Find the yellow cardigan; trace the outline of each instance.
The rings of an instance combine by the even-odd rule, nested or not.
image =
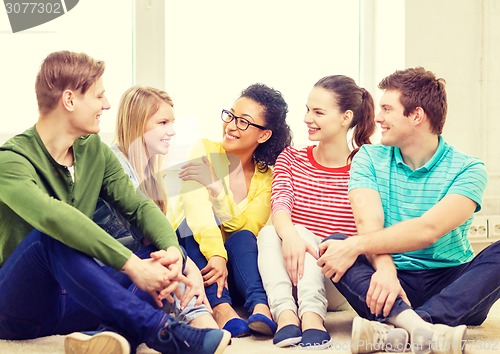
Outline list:
[[[207,260],[213,256],[221,256],[227,260],[227,253],[224,247],[224,241],[234,232],[241,230],[248,230],[257,236],[259,231],[268,221],[271,211],[270,201],[272,178],[272,169],[264,173],[258,171],[256,166],[247,197],[240,203],[236,204],[229,186],[229,161],[221,143],[215,142],[205,139],[193,150],[190,156],[190,161],[196,161],[201,162],[201,157],[206,156],[210,162],[216,175],[223,183],[223,190],[216,198],[212,198],[206,188],[197,181],[183,181],[181,187],[181,194],[174,212],[174,225],[175,229],[185,219],[193,234],[194,238],[200,246],[200,250]],[[215,215],[221,224],[219,228]]]

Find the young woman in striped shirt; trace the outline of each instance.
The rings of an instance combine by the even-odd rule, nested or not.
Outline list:
[[[317,349],[330,347],[331,339],[324,326],[328,302],[321,268],[317,266],[318,245],[325,237],[338,232],[351,236],[357,232],[347,193],[349,177],[350,161],[361,145],[369,142],[375,128],[373,99],[365,89],[359,87],[351,78],[340,75],[324,77],[316,83],[309,96],[306,106],[307,110],[304,120],[308,128],[309,139],[319,143],[302,149],[288,147],[278,157],[273,174],[272,195],[272,225],[261,230],[258,237],[259,255],[259,268],[273,317],[278,324],[278,331],[274,337],[273,343],[280,347],[299,344],[306,347],[313,346]],[[352,131],[352,144],[348,144],[348,134]],[[297,288],[296,300],[293,294],[293,287]]]

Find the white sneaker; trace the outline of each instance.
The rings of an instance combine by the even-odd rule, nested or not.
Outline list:
[[[408,332],[401,328],[394,328],[394,326],[385,324],[375,321],[371,321],[357,316],[353,321],[352,332],[352,338],[351,349],[353,354],[364,353],[369,353],[382,351],[391,352],[403,352],[406,350],[408,343]]]
[[[129,354],[131,350],[128,341],[122,336],[114,332],[108,331],[101,332],[96,332],[96,334],[90,335],[80,332],[75,332],[68,335],[65,338],[64,346],[66,354]]]
[[[435,324],[428,328],[418,328],[413,331],[411,338],[412,351],[417,354],[462,354],[465,344],[463,341],[464,334],[467,327],[464,325],[453,327],[441,324]]]

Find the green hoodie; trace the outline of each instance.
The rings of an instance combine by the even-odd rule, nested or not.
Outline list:
[[[0,266],[4,263],[15,248],[32,229],[36,229],[71,247],[99,260],[119,271],[130,256],[131,252],[92,221],[93,215],[99,195],[114,207],[160,249],[166,249],[171,246],[179,246],[176,235],[167,219],[153,201],[136,192],[129,178],[125,173],[114,153],[97,135],[90,135],[79,138],[73,144],[75,179],[74,183],[67,167],[58,164],[48,152],[36,130],[34,126],[23,133],[8,140],[0,149]]]

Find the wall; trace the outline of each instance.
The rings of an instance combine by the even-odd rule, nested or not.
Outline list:
[[[500,133],[500,125],[497,115],[500,110],[500,69],[498,65],[500,61],[500,0],[406,0],[405,49],[405,67],[423,66],[446,79],[449,107],[447,120],[443,134],[446,140],[464,152],[474,155],[485,161],[490,177],[481,214],[500,214],[500,148],[498,144]]]
[[[32,126],[38,120],[38,112],[34,87],[36,75],[43,59],[52,51],[67,50],[86,53],[97,59],[106,61],[106,68],[103,79],[107,97],[111,104],[111,109],[103,114],[101,122],[101,132],[106,136],[111,136],[114,131],[117,104],[121,95],[134,81],[133,58],[133,0],[85,0],[79,2],[73,9],[62,16],[39,26],[17,33],[12,33],[5,8],[0,4],[0,143],[8,137]]]
[[[307,137],[307,131],[303,122],[307,97],[314,83],[323,76],[335,74],[345,74],[359,80],[359,41],[360,1],[318,0],[305,1],[269,0],[219,0],[214,2],[198,1],[193,2],[167,1],[165,7],[166,57],[165,62],[166,88],[171,94],[175,104],[177,135],[186,143],[202,136],[218,140],[221,136],[220,112],[222,108],[230,108],[242,90],[251,84],[260,82],[280,90],[289,106],[288,121],[294,133],[294,143],[299,146],[311,144]],[[171,153],[182,151],[173,147]]]
[[[135,11],[135,30],[134,34],[135,56],[135,84],[144,85],[165,89],[165,47],[166,43],[165,34],[165,0],[136,0]]]

